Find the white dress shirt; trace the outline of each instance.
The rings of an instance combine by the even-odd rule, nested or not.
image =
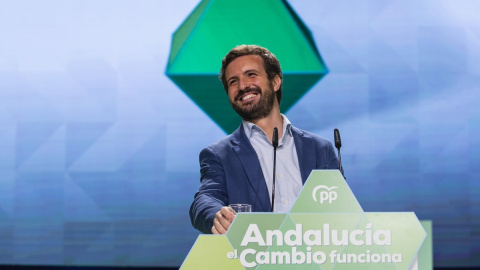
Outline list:
[[[276,156],[276,173],[275,196],[274,212],[288,212],[295,201],[303,186],[296,148],[291,130],[291,124],[285,115],[282,114],[283,122],[283,134],[279,139]],[[271,199],[273,180],[273,167],[274,149],[265,132],[259,127],[251,122],[243,121],[242,124],[246,134],[257,154],[263,173],[269,193],[271,203]]]

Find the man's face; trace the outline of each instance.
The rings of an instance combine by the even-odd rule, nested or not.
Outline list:
[[[254,121],[268,116],[271,112],[275,103],[276,97],[275,92],[278,91],[281,80],[278,76],[270,82],[263,66],[263,59],[257,55],[247,55],[236,58],[228,65],[225,71],[225,75],[227,82],[229,100],[234,110],[244,119],[248,121]]]

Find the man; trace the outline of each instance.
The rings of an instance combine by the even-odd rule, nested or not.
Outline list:
[[[311,133],[293,127],[285,116],[280,113],[280,105],[282,89],[282,73],[278,59],[266,49],[255,45],[242,45],[232,49],[224,58],[219,76],[227,93],[231,106],[244,119],[238,129],[222,140],[203,149],[200,154],[201,178],[201,185],[190,208],[190,216],[193,226],[204,233],[223,234],[227,231],[236,213],[227,205],[237,203],[251,204],[253,212],[270,212],[273,171],[273,147],[271,142],[274,128],[278,127],[278,140],[276,171],[276,179],[274,212],[288,212],[310,173],[314,169],[338,169],[338,161],[331,142]]]

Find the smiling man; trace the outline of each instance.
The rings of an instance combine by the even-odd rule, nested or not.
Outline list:
[[[331,142],[314,134],[293,127],[285,115],[280,113],[283,77],[279,61],[271,52],[264,48],[254,45],[242,45],[232,49],[223,59],[219,77],[227,93],[231,106],[243,119],[238,129],[225,138],[203,149],[200,154],[201,184],[190,208],[190,216],[192,224],[195,228],[204,233],[225,234],[234,218],[235,212],[227,205],[236,203],[251,204],[253,212],[271,212],[271,199],[273,172],[273,147],[272,142],[273,130],[277,126],[279,139],[277,148],[275,197],[274,212],[288,212],[293,204],[308,176],[313,169],[338,169],[338,161]]]

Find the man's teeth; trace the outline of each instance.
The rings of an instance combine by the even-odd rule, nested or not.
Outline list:
[[[243,101],[254,97],[256,95],[254,94],[249,94],[243,97],[242,98],[241,100]]]

